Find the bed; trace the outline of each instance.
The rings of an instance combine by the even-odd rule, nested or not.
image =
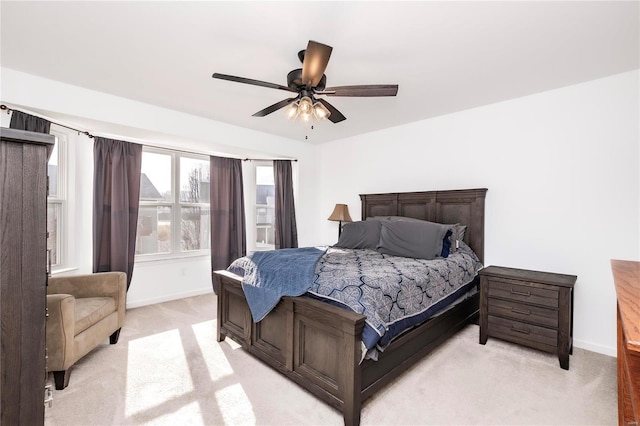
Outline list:
[[[230,271],[214,271],[214,287],[218,288],[217,307],[217,340],[221,343],[227,336],[241,345],[244,349],[316,396],[342,412],[345,426],[358,425],[363,402],[469,323],[478,321],[478,295],[466,298],[444,312],[403,333],[388,344],[383,352],[378,353],[377,360],[362,359],[361,338],[365,324],[365,316],[306,295],[295,297],[284,297],[259,323],[254,323],[242,287],[242,278]],[[362,219],[380,216],[400,216],[448,224],[457,223],[467,225],[464,240],[482,263],[484,252],[484,204],[486,189],[476,189],[374,194],[360,194]]]

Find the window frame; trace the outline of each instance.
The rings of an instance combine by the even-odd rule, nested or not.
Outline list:
[[[170,251],[159,253],[136,253],[135,258],[135,262],[143,262],[197,257],[210,256],[210,247],[202,249],[183,251],[181,247],[182,223],[181,212],[182,214],[182,207],[201,207],[210,212],[210,202],[204,203],[184,202],[180,200],[180,158],[187,158],[199,160],[203,160],[209,163],[209,156],[206,155],[145,145],[143,147],[143,157],[145,152],[166,155],[170,156],[171,162],[170,168],[171,170],[171,201],[160,200],[154,201],[140,199],[139,204],[139,208],[148,207],[169,207],[171,211],[171,222]],[[210,229],[207,243],[210,245]]]
[[[258,223],[257,218],[258,212],[258,208],[269,208],[268,204],[265,205],[257,203],[257,189],[258,167],[267,167],[271,168],[273,174],[274,165],[272,160],[263,161],[261,160],[255,160],[252,165],[252,174],[251,209],[251,218],[250,223],[252,227],[251,239],[252,238],[250,250],[253,251],[266,251],[275,249],[275,240],[273,244],[266,244],[263,246],[258,246],[257,238],[259,234],[258,231]],[[275,230],[275,217],[274,217],[273,227]],[[275,216],[275,203],[274,205],[274,214]],[[247,237],[251,237],[248,234]]]
[[[55,129],[51,129],[50,134],[56,137],[55,143],[57,150],[57,173],[56,194],[51,195],[48,190],[47,197],[47,209],[54,207],[57,212],[56,235],[56,260],[52,260],[51,265],[51,272],[54,273],[67,269],[69,260],[67,250],[69,235],[67,225],[68,202],[67,197],[67,176],[69,171],[68,156],[68,135]],[[50,158],[46,166],[49,167]],[[50,231],[47,226],[48,234]]]

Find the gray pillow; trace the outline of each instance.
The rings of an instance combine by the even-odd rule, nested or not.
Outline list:
[[[378,221],[382,220],[397,221],[418,222],[424,222],[427,220],[413,218],[409,217],[399,216],[372,216],[374,217],[369,217],[365,220],[378,220]]]
[[[452,234],[449,238],[450,243],[450,247],[447,253],[452,253],[456,251],[459,247],[459,242],[463,241],[465,233],[467,226],[458,223],[454,224],[443,224],[451,228]],[[371,220],[382,221],[395,221],[416,222],[420,222],[437,223],[414,218],[401,216],[373,216],[366,219],[367,221]]]
[[[346,223],[343,227],[336,247],[356,249],[369,249],[376,250],[378,244],[380,239],[381,221],[359,221],[357,222]]]
[[[431,260],[441,255],[443,243],[443,239],[451,226],[424,221],[401,221],[387,220],[375,221],[370,222],[381,222],[380,241],[377,248],[380,253],[412,258],[417,258]]]

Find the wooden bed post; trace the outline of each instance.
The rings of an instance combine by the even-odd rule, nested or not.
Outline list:
[[[345,426],[358,426],[360,423],[360,416],[362,401],[362,390],[361,369],[359,364],[361,351],[360,337],[365,323],[364,319],[350,325],[343,322],[344,368],[343,374],[341,374],[342,381],[341,386],[343,390],[343,416]]]
[[[226,336],[222,332],[222,328],[221,313],[225,307],[225,303],[223,295],[223,282],[217,274],[213,274],[214,280],[213,286],[215,291],[217,289],[217,334],[216,339],[218,343],[224,341]]]

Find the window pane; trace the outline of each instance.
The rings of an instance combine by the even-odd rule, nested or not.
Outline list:
[[[58,144],[56,140],[56,142],[51,155],[49,159],[47,171],[49,179],[49,197],[55,198],[59,198],[58,189],[59,186],[58,171],[59,160],[58,155]]]
[[[256,183],[259,185],[269,185],[274,186],[274,175],[273,166],[256,166]]]
[[[171,177],[172,173],[171,164],[171,155],[152,152],[143,152],[141,172],[141,188],[140,199],[146,201],[172,201],[171,184]]]
[[[136,254],[168,253],[171,249],[171,207],[165,206],[141,206],[139,210],[138,225],[136,247]]]
[[[275,248],[274,231],[274,225],[273,221],[269,222],[256,222],[256,247],[259,251],[260,249],[267,250]],[[266,215],[261,212],[263,209],[257,206],[257,220],[259,220]],[[269,217],[273,218],[273,214]]]
[[[47,231],[49,234],[47,241],[47,249],[50,250],[51,264],[52,266],[56,266],[60,263],[59,254],[59,231],[58,224],[60,223],[61,215],[61,204],[48,203],[47,208]]]
[[[208,208],[194,207],[181,207],[181,251],[187,251],[205,249],[210,248],[210,213]]]
[[[205,203],[209,203],[209,161],[201,159],[197,159],[185,157],[180,157],[180,201],[186,202]]]
[[[266,250],[275,248],[274,234],[275,208],[275,195],[273,166],[256,166],[256,250]]]

